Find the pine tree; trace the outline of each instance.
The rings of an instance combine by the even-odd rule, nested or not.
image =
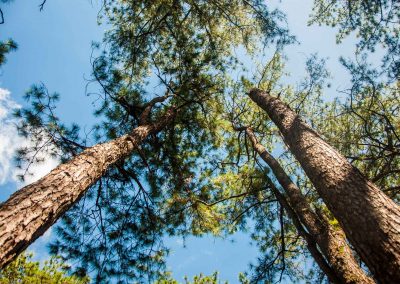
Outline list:
[[[32,261],[33,254],[22,253],[22,254],[3,270],[0,270],[0,284],[25,283],[37,284],[42,283],[54,284],[58,283],[69,284],[86,284],[90,283],[90,278],[86,276],[84,277],[68,276],[68,265],[63,262],[60,257],[54,256],[47,260],[41,266],[38,262]]]
[[[19,190],[0,206],[0,227],[2,231],[0,238],[1,242],[0,257],[2,267],[21,253],[30,244],[40,236],[64,214],[73,204],[79,200],[89,187],[99,180],[109,167],[124,159],[150,135],[156,134],[173,120],[175,110],[171,110],[156,123],[146,123],[134,129],[129,134],[110,141],[106,143],[98,144],[85,150],[70,161],[59,166],[38,181]],[[147,108],[151,109],[155,102],[151,102]]]
[[[211,233],[218,235],[246,228],[246,219],[255,221],[253,237],[260,246],[263,255],[254,271],[253,281],[276,281],[284,278],[308,280],[316,276],[302,271],[298,267],[299,258],[304,254],[302,236],[311,254],[332,282],[371,282],[357,265],[340,227],[335,231],[323,214],[310,208],[323,208],[329,216],[331,210],[359,254],[378,280],[384,282],[396,276],[398,251],[384,251],[386,243],[399,241],[395,226],[379,219],[383,210],[394,211],[394,221],[398,223],[397,206],[365,179],[304,123],[295,119],[300,127],[288,130],[283,122],[298,115],[277,100],[267,96],[267,101],[278,104],[277,108],[269,107],[269,116],[287,138],[303,130],[322,147],[318,157],[297,140],[286,138],[290,149],[303,166],[318,192],[312,192],[312,198],[305,199],[300,189],[290,179],[299,169],[284,165],[286,173],[272,170],[279,182],[270,179],[268,170],[259,165],[256,156],[251,157],[247,139],[242,144],[233,142],[235,132],[230,124],[239,117],[251,122],[245,124],[268,132],[266,149],[277,141],[277,131],[267,116],[251,107],[242,111],[233,119],[226,104],[249,103],[243,92],[251,83],[245,79],[235,85],[233,78],[245,67],[235,53],[239,49],[253,59],[274,42],[279,49],[294,40],[280,24],[283,17],[279,11],[270,11],[259,1],[104,1],[102,19],[110,25],[103,44],[95,44],[95,52],[99,51],[93,62],[93,79],[100,88],[97,102],[102,102],[95,112],[100,121],[94,128],[94,143],[89,144],[76,125],[67,128],[56,118],[54,105],[57,95],[50,95],[42,85],[28,92],[33,108],[17,111],[16,115],[21,119],[20,132],[34,140],[34,145],[20,150],[18,160],[22,165],[41,161],[35,153],[43,151],[60,158],[63,164],[39,181],[17,192],[0,207],[1,250],[5,255],[3,264],[14,257],[62,216],[61,224],[57,228],[59,239],[51,245],[52,252],[70,260],[79,260],[74,272],[84,276],[88,270],[95,271],[94,281],[130,279],[151,280],[162,271],[163,257],[169,252],[162,244],[162,236]],[[312,112],[318,103],[308,100],[315,84],[321,93],[320,77],[326,77],[325,71],[310,63],[309,68],[314,74],[306,85],[307,92],[293,94],[297,112]],[[279,75],[261,70],[261,81],[269,93],[276,87]],[[327,153],[334,153],[343,167],[336,166],[333,174],[318,172],[325,165],[336,165],[326,162]],[[371,205],[376,199],[367,200],[371,192],[381,198],[388,207],[378,208],[375,216]],[[358,178],[358,191],[335,185],[339,179],[344,185]],[[279,69],[279,60],[272,60],[266,68]],[[276,186],[280,183],[288,192],[282,196]],[[382,238],[381,232],[394,235],[393,239]],[[364,112],[367,100],[363,98],[360,107]],[[346,253],[337,256],[340,245]],[[343,176],[343,169],[350,171],[350,176]],[[346,213],[347,208],[355,208],[351,215]],[[253,97],[264,97],[256,92],[251,92]],[[242,93],[235,98],[236,86]],[[309,182],[303,175],[298,180]],[[321,202],[319,194],[328,207]]]
[[[389,283],[400,278],[398,265],[400,253],[398,244],[400,240],[399,233],[400,210],[398,206],[377,187],[367,179],[339,153],[328,144],[282,101],[258,89],[253,89],[249,95],[252,100],[265,110],[280,130],[290,150],[299,162],[322,198],[341,225],[349,240],[376,278],[383,283]]]
[[[266,148],[259,143],[252,129],[248,127],[244,127],[247,136],[251,142],[252,146],[258,154],[271,169],[279,183],[286,192],[289,202],[285,201],[275,188],[274,193],[286,209],[288,211],[293,210],[295,218],[299,219],[306,229],[311,238],[319,247],[334,273],[334,277],[330,277],[331,282],[336,283],[373,283],[373,280],[366,276],[365,272],[360,268],[352,253],[351,249],[347,244],[344,232],[339,228],[334,228],[330,225],[327,217],[320,212],[319,215],[311,209],[309,202],[303,195],[301,191],[291,180],[277,160],[268,152]],[[328,277],[333,274],[327,274]],[[321,264],[321,269],[324,270]]]
[[[52,250],[72,259],[79,259],[82,264],[77,270],[95,269],[98,274],[95,279],[100,282],[105,278],[140,278],[152,272],[151,263],[159,263],[164,253],[155,249],[163,233],[172,233],[183,230],[189,218],[182,212],[170,213],[174,208],[165,209],[163,204],[174,202],[177,193],[186,192],[193,174],[198,170],[194,168],[195,161],[209,149],[215,147],[213,131],[214,125],[209,123],[208,113],[214,110],[226,88],[225,81],[229,71],[239,66],[233,50],[243,44],[250,53],[255,38],[265,40],[264,45],[278,38],[281,45],[292,40],[277,23],[281,15],[277,12],[270,14],[263,4],[226,1],[220,3],[167,1],[137,1],[130,3],[123,1],[105,1],[105,14],[112,27],[105,37],[106,50],[93,61],[93,77],[99,85],[103,103],[95,113],[104,118],[95,129],[97,145],[90,147],[86,146],[85,139],[80,139],[78,126],[65,127],[54,114],[54,107],[51,103],[57,96],[48,94],[44,87],[34,87],[31,92],[32,108],[16,112],[22,120],[21,133],[35,139],[36,145],[20,150],[19,161],[36,162],[30,159],[40,149],[60,157],[64,163],[38,182],[19,191],[1,206],[2,238],[5,257],[3,264],[9,261],[41,234],[71,207],[63,220],[63,226],[58,229],[60,240],[52,245]],[[145,86],[156,80],[161,84],[157,91],[159,97],[168,96],[169,100],[152,112],[154,124],[142,124],[140,116],[146,114],[146,105],[154,95],[145,92]],[[11,221],[10,208],[17,204],[26,207],[26,211],[20,210],[19,226]],[[33,220],[36,225],[22,234],[12,228],[2,230],[12,225],[21,229],[25,220]],[[36,198],[46,200],[42,206],[32,207],[29,200]],[[172,122],[167,126],[170,109],[177,109],[177,114]],[[54,195],[39,193],[36,189],[43,189],[48,181],[48,188]],[[66,181],[64,190],[52,182],[53,178],[59,182]],[[136,253],[131,251],[135,241],[138,245]],[[62,194],[67,188],[70,193],[68,197]],[[41,217],[35,219],[34,208]],[[87,241],[77,246],[78,239]],[[141,137],[131,136],[132,131]],[[165,130],[155,135],[165,125]],[[146,143],[136,147],[146,138]],[[19,202],[21,197],[27,202]],[[14,240],[13,235],[20,236]]]

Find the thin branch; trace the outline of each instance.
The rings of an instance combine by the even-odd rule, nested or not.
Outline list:
[[[41,4],[39,6],[39,10],[42,11],[43,11],[44,7],[45,3],[46,5],[47,0],[43,0]]]
[[[4,18],[3,12],[0,7],[0,17],[1,21],[0,19],[0,24],[4,24],[5,21]]]

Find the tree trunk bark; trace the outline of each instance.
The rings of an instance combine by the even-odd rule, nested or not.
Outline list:
[[[134,129],[131,133],[105,143],[99,144],[85,150],[71,160],[57,167],[44,177],[36,182],[25,187],[12,194],[6,202],[0,205],[0,269],[15,258],[51,226],[75,203],[80,199],[90,186],[94,184],[107,170],[112,165],[130,155],[139,144],[147,137],[160,131],[174,119],[175,109],[170,109],[158,122],[145,124]]]
[[[253,147],[259,155],[269,166],[280,184],[287,194],[290,205],[311,236],[318,245],[321,251],[334,271],[338,279],[340,279],[340,283],[375,283],[372,279],[368,277],[358,264],[352,253],[351,249],[346,242],[345,235],[342,230],[333,228],[325,218],[320,218],[312,209],[307,200],[299,188],[295,185],[277,160],[268,152],[264,146],[260,144],[251,128],[246,127],[246,133],[250,140]]]
[[[271,119],[277,126],[290,150],[299,162],[318,192],[345,232],[348,239],[375,277],[381,283],[400,283],[400,208],[375,185],[369,181],[337,151],[323,140],[311,127],[301,120],[299,116],[280,100],[258,89],[254,89],[249,94],[250,98],[266,111]]]

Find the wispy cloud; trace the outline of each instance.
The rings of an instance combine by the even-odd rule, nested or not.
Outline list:
[[[13,160],[16,150],[22,147],[28,146],[32,143],[29,139],[19,136],[16,127],[18,120],[12,116],[12,112],[16,109],[22,107],[12,99],[8,90],[0,88],[0,185],[9,182],[16,182],[16,187],[24,185],[18,181],[17,175],[21,174],[21,170],[16,168]],[[27,175],[23,184],[28,184],[37,180],[49,172],[59,163],[57,160],[51,157],[46,157],[45,162],[40,164],[34,165],[30,170],[34,175]]]
[[[14,178],[12,172],[12,159],[16,149],[15,145],[22,145],[24,141],[21,137],[18,136],[16,128],[15,129],[16,120],[12,118],[11,114],[13,110],[20,107],[18,104],[11,99],[9,91],[4,89],[0,89],[0,184],[4,183],[9,180]]]

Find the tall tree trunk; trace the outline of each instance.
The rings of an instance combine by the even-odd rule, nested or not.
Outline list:
[[[300,190],[292,181],[280,164],[267,150],[264,146],[260,144],[251,128],[246,127],[245,131],[251,142],[253,147],[262,159],[271,169],[280,184],[287,194],[290,205],[293,209],[313,239],[315,240],[323,254],[339,279],[341,283],[374,283],[374,281],[368,277],[358,264],[352,253],[351,249],[346,242],[345,235],[342,230],[333,228],[323,216],[318,216],[312,209],[307,200]]]
[[[285,142],[300,164],[322,198],[345,232],[348,239],[379,282],[384,283],[400,283],[400,208],[375,185],[369,181],[336,150],[323,140],[311,127],[301,120],[299,116],[280,100],[258,89],[253,89],[248,96],[270,115],[269,116],[279,129]]]
[[[107,170],[112,165],[130,155],[134,150],[147,137],[160,131],[174,119],[175,109],[171,109],[157,122],[144,124],[134,129],[131,133],[105,143],[99,144],[85,150],[68,162],[58,166],[43,178],[17,191],[4,203],[0,205],[0,269],[15,258],[34,241],[39,237],[67,211]]]
[[[273,183],[271,183],[270,186],[280,205],[284,208],[292,222],[301,237],[306,241],[307,247],[310,253],[319,267],[325,274],[327,276],[330,283],[343,283],[340,279],[337,274],[328,263],[317,247],[317,244],[314,237],[308,233],[302,224],[298,217],[298,215],[295,211],[290,205],[285,196],[275,187]]]

